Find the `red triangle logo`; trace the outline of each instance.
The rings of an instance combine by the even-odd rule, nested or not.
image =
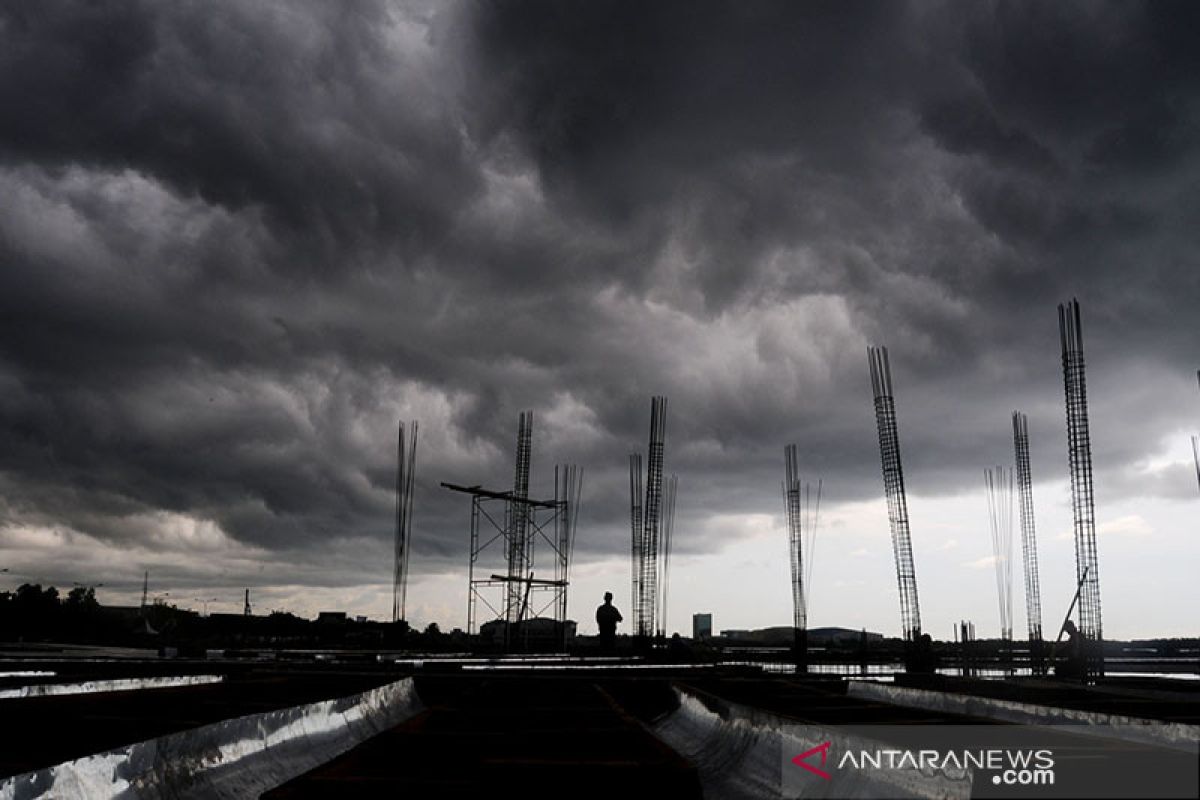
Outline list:
[[[792,763],[809,771],[827,780],[831,780],[831,774],[810,764],[806,761],[809,757],[819,753],[820,755],[820,763],[823,767],[826,762],[829,750],[831,746],[831,741],[827,741],[792,758]]]

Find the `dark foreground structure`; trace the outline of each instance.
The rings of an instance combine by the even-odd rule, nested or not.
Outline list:
[[[306,661],[166,661],[147,659],[30,659],[0,661],[0,797],[185,796],[224,797],[474,797],[498,793],[531,797],[777,797],[803,779],[841,781],[839,797],[970,796],[985,775],[884,772],[856,775],[824,761],[798,766],[811,742],[836,756],[853,751],[860,726],[872,726],[886,739],[919,730],[991,731],[993,739],[1033,728],[1042,731],[1058,755],[1058,785],[1100,763],[1153,764],[1157,776],[1184,782],[1196,773],[1200,707],[1200,681],[1111,677],[1091,687],[1032,677],[1005,681],[896,674],[885,682],[799,674],[770,674],[757,666],[651,665],[628,659],[530,658],[361,659],[355,663],[310,653]],[[1145,786],[1113,784],[1113,791],[1147,797]]]

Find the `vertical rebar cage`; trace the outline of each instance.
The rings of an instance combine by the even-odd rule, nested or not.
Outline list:
[[[1076,580],[1082,582],[1079,600],[1079,628],[1084,637],[1093,643],[1089,657],[1093,669],[1103,675],[1103,661],[1099,654],[1103,638],[1094,509],[1093,479],[1082,328],[1079,303],[1073,298],[1069,303],[1058,306],[1067,424],[1068,456],[1071,479],[1071,490],[1076,558]]]
[[[406,602],[408,571],[410,555],[412,515],[415,480],[415,458],[418,424],[413,420],[409,425],[407,438],[404,422],[398,424],[396,504],[392,622],[406,619]]]
[[[802,670],[807,668],[807,619],[812,566],[812,550],[819,513],[821,486],[819,481],[814,507],[810,484],[801,482],[797,444],[789,444],[784,447],[785,467],[783,493],[788,533],[788,546],[792,585],[794,644],[794,653],[797,668]]]
[[[999,610],[1001,641],[1011,644],[1013,627],[1012,616],[1012,572],[1011,568],[1013,520],[1013,470],[1002,466],[984,470],[985,485],[988,503],[990,527],[995,563]]]
[[[662,541],[665,433],[667,398],[663,396],[653,396],[651,403],[651,414],[644,505],[639,506],[640,489],[642,484],[640,455],[635,454],[630,456],[630,468],[633,575],[633,628],[636,636],[651,637],[659,630],[657,625],[660,611],[659,583],[663,578],[659,557]]]
[[[793,615],[794,626],[798,631],[807,629],[807,612],[804,593],[804,573],[803,530],[801,510],[801,482],[799,476],[797,448],[796,444],[790,444],[785,447],[785,470],[784,497],[788,530],[789,555],[792,583]]]
[[[890,366],[887,348],[871,346],[868,350],[881,457],[882,469],[897,572],[901,611],[903,636],[906,641],[915,642],[921,634],[921,623],[904,483],[901,460]]]
[[[1043,640],[1035,518],[1033,504],[1028,422],[1025,414],[1015,411],[1012,415],[1016,477],[1018,491],[1027,618],[1027,632],[1030,643],[1037,645]]]

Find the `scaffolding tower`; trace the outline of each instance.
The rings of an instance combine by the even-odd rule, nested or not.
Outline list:
[[[634,454],[630,457],[631,483],[631,519],[633,527],[632,553],[633,557],[633,628],[635,636],[649,638],[659,631],[660,598],[659,589],[663,576],[661,572],[665,559],[660,562],[660,548],[662,544],[664,455],[667,397],[654,395],[651,402],[651,417],[645,486],[644,505],[640,499],[642,480],[640,455]]]
[[[1016,483],[1018,493],[1024,575],[1024,583],[1027,617],[1027,631],[1031,649],[1031,660],[1037,662],[1043,639],[1040,588],[1035,520],[1032,493],[1032,482],[1029,449],[1028,421],[1025,414],[1014,410],[1012,417],[1015,459]],[[1035,673],[1039,671],[1035,662]]]
[[[783,492],[788,530],[789,558],[791,570],[792,586],[794,642],[793,653],[796,668],[804,671],[807,666],[807,624],[808,594],[811,583],[812,555],[820,504],[821,484],[818,480],[816,499],[814,507],[810,484],[802,482],[799,475],[797,445],[791,444],[785,446],[785,477]]]
[[[469,634],[479,633],[480,604],[490,613],[487,621],[502,621],[504,650],[527,649],[530,637],[526,622],[550,612],[559,649],[566,647],[567,600],[582,482],[582,470],[574,465],[555,466],[555,497],[548,501],[528,497],[531,456],[532,412],[523,412],[519,417],[515,481],[513,491],[498,491],[443,482],[441,487],[471,495],[467,628]],[[554,562],[551,568],[535,559],[536,553],[544,553]],[[537,577],[543,568],[554,577]]]
[[[411,539],[412,510],[415,481],[415,458],[418,424],[413,420],[409,426],[409,434],[406,442],[406,429],[403,421],[398,424],[396,499],[392,621],[406,620],[406,598]]]
[[[921,621],[901,460],[890,366],[887,348],[870,346],[868,351],[884,483],[896,565],[900,602],[903,637],[910,646],[918,641],[921,634]]]
[[[1087,643],[1088,673],[1103,676],[1102,642],[1103,638],[1094,509],[1093,480],[1082,329],[1079,303],[1073,298],[1069,303],[1058,306],[1067,424],[1067,432],[1076,559],[1076,576],[1081,585],[1079,600],[1079,628]]]

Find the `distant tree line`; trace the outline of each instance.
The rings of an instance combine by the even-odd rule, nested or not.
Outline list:
[[[183,655],[202,655],[210,649],[294,649],[332,647],[353,649],[400,648],[411,650],[448,651],[464,648],[462,632],[444,633],[432,622],[423,631],[411,630],[406,623],[359,622],[336,614],[313,622],[284,611],[273,611],[268,615],[214,614],[204,617],[194,611],[158,602],[145,607],[104,607],[97,602],[94,587],[83,585],[71,589],[64,598],[54,586],[44,588],[39,584],[23,584],[14,592],[0,592],[0,642],[52,642],[68,644],[99,644],[174,649]]]
[[[103,632],[104,625],[96,626],[100,620],[100,606],[95,597],[95,589],[90,586],[78,586],[70,590],[64,598],[54,586],[43,589],[41,585],[25,583],[14,592],[0,592],[0,639],[9,641],[40,640],[64,636],[89,639]]]

